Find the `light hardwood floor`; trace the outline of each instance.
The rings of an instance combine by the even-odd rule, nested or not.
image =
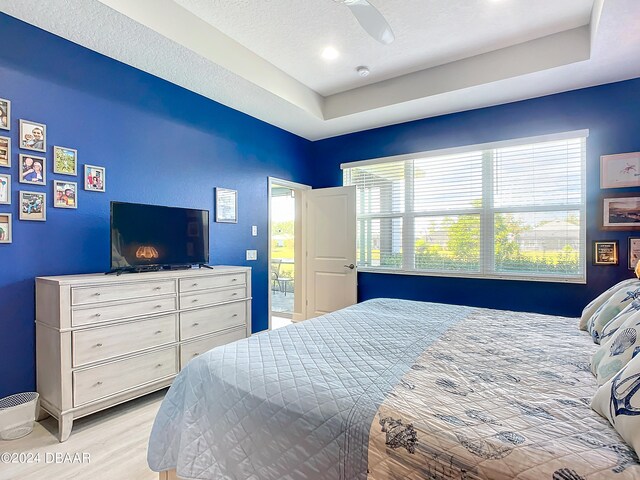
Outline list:
[[[40,453],[40,463],[30,464],[0,463],[0,480],[68,480],[72,479],[105,480],[123,479],[130,480],[157,480],[158,474],[148,468],[146,460],[148,439],[154,418],[166,393],[165,389],[75,421],[71,436],[65,443],[59,443],[57,437],[57,421],[50,417],[36,424],[33,432],[24,438],[12,441],[0,441],[0,452]],[[46,455],[50,458],[57,453],[68,454],[89,453],[90,462],[83,464],[58,464],[45,462]]]

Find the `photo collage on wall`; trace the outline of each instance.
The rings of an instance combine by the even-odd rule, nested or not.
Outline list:
[[[604,193],[601,200],[601,229],[605,231],[633,231],[640,230],[640,191],[632,193]],[[640,187],[640,152],[604,155],[600,159],[600,188],[603,190]],[[593,242],[593,265],[619,265],[619,240],[598,240]],[[640,259],[640,237],[629,236],[627,240],[627,269],[634,270]]]
[[[54,208],[67,209],[77,209],[79,201],[78,184],[76,180],[79,171],[78,164],[78,150],[69,147],[53,145],[49,156],[47,124],[25,119],[19,119],[17,133],[11,137],[12,117],[12,102],[8,99],[0,98],[0,244],[8,244],[13,242],[13,212],[3,211],[3,207],[12,205],[13,188],[12,177],[19,184],[28,184],[29,189],[20,189],[15,193],[19,220],[44,222],[47,218],[47,173],[68,178],[55,178],[51,180],[52,204]],[[85,164],[83,171],[84,190],[92,192],[106,192],[106,167]],[[12,141],[16,152],[12,155]]]

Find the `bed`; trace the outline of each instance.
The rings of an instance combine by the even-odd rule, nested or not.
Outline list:
[[[177,377],[162,404],[151,432],[148,454],[149,466],[164,478],[199,479],[262,480],[513,479],[640,479],[640,465],[635,453],[589,405],[597,386],[588,362],[596,347],[587,333],[577,330],[577,319],[392,299],[375,299],[311,320],[217,348],[190,362]]]

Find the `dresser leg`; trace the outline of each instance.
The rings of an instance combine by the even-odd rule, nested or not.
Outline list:
[[[73,421],[73,414],[67,414],[59,416],[61,417],[58,420],[59,432],[58,436],[60,442],[65,442],[69,437],[72,429]]]

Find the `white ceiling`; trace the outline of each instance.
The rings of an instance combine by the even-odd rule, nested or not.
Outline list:
[[[358,25],[347,8],[331,0],[48,0],[45,11],[40,0],[0,0],[2,11],[96,51],[153,74],[311,140],[417,119],[514,101],[604,83],[640,77],[640,0],[404,0],[371,0],[388,19],[397,37],[390,47],[375,43]],[[320,58],[320,50],[330,44],[342,53],[338,59],[329,64]],[[373,73],[364,80],[353,71],[360,63],[369,66]]]
[[[205,0],[174,0],[180,5],[321,95],[326,96],[431,67],[495,50],[589,24],[594,0],[402,0],[371,0],[392,26],[397,40],[390,45],[382,45],[366,34],[346,7],[331,0],[251,0],[229,1]],[[334,61],[327,62],[319,55],[326,46],[333,46],[342,54]],[[372,73],[364,80],[356,74],[356,66],[367,65]]]

